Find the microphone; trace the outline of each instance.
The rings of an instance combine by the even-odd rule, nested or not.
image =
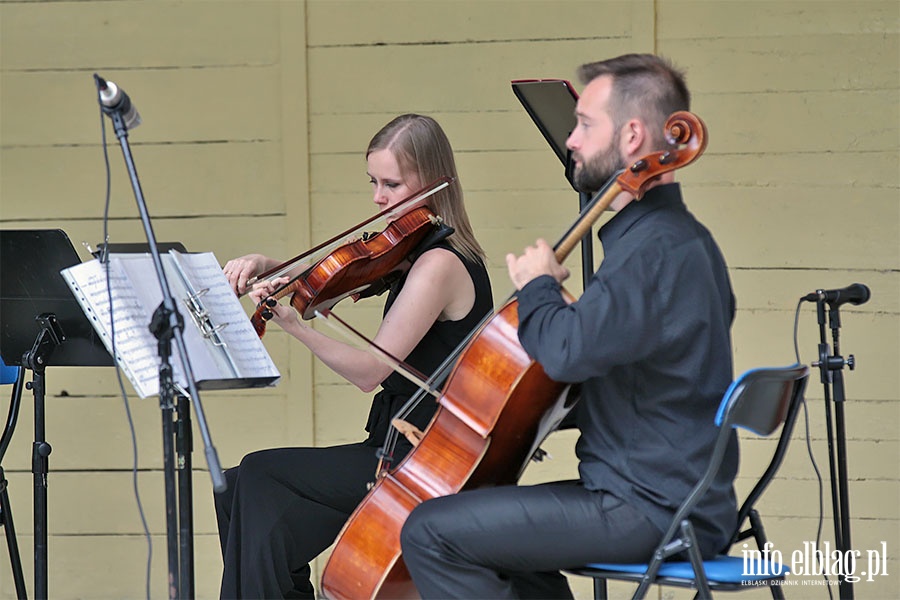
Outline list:
[[[137,110],[127,94],[113,82],[104,79],[95,73],[94,76],[97,86],[101,105],[104,107],[104,112],[110,113],[115,111],[119,111],[122,117],[126,129],[130,130],[142,123],[141,118]]]
[[[870,296],[870,290],[865,284],[855,283],[842,289],[826,290],[818,290],[803,297],[803,300],[811,302],[822,300],[828,303],[834,308],[848,302],[854,305],[858,305],[863,304],[869,300]]]

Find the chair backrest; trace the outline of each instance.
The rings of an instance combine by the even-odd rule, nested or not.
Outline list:
[[[0,465],[10,442],[15,428],[25,377],[25,369],[22,367],[7,366],[0,357],[0,385],[13,384],[10,399],[9,414],[5,428],[0,433]]]
[[[781,425],[779,440],[768,466],[742,504],[738,512],[737,528],[731,541],[731,546],[742,537],[741,528],[753,509],[756,502],[772,480],[784,459],[809,377],[808,366],[797,364],[788,367],[760,369],[745,374],[749,379],[749,389],[735,399],[730,411],[726,411],[723,418],[732,427],[742,427],[760,435],[769,436]],[[747,414],[758,410],[758,415]]]
[[[786,367],[772,367],[753,369],[746,372],[733,382],[723,397],[716,418],[716,425],[725,428],[741,427],[761,436],[770,436],[787,419],[798,384],[804,386],[808,373],[808,366],[797,364]]]
[[[737,525],[739,527],[777,470],[784,456],[808,376],[808,366],[797,364],[785,367],[768,367],[749,370],[736,379],[726,391],[720,404],[715,421],[720,429],[706,472],[677,510],[663,541],[665,545],[676,536],[683,520],[692,513],[695,506],[707,491],[718,471],[731,439],[731,429],[741,427],[763,436],[771,435],[783,423],[782,433],[775,454],[768,468],[740,509]]]
[[[0,384],[8,384],[15,383],[17,379],[19,368],[12,366],[7,366],[0,357]]]

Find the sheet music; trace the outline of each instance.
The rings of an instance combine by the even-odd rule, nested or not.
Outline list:
[[[231,289],[212,253],[161,255],[171,291],[184,322],[183,337],[190,360],[190,368],[198,385],[207,382],[213,387],[246,387],[274,384],[280,376],[237,298]],[[148,328],[154,313],[163,299],[150,254],[111,254],[110,259],[110,289],[113,297],[116,358],[141,398],[159,394],[159,359],[156,338]],[[109,351],[112,353],[111,325],[105,265],[95,260],[62,270],[62,274]],[[201,296],[203,305],[225,346],[217,346],[203,334],[192,318],[185,300],[190,293],[187,286],[197,290],[208,290]],[[172,368],[175,382],[187,390],[187,381],[177,349],[173,344]],[[179,264],[188,281],[184,281],[174,262]]]
[[[251,373],[268,373],[277,377],[278,374],[264,346],[260,340],[242,306],[235,296],[220,267],[212,254],[180,254],[174,253],[196,288],[209,290],[200,298],[210,313],[216,315],[216,325],[224,327],[218,333],[225,343],[241,377]]]
[[[209,292],[209,288],[196,288],[188,275],[180,253],[174,250],[170,250],[171,263],[175,268],[179,282],[184,286],[185,292],[181,299],[184,304],[186,310],[203,337],[212,344],[210,348],[213,359],[217,361],[223,370],[230,373],[234,377],[239,377],[239,369],[228,350],[228,346],[221,335],[221,330],[227,327],[227,323],[218,324],[213,322],[210,312],[207,308],[203,298]]]
[[[115,309],[115,357],[140,396],[145,398],[158,390],[158,371],[159,359],[155,351],[155,339],[147,327],[147,320],[143,304],[118,263],[112,262],[109,266],[109,285]],[[62,274],[109,352],[113,354],[111,335],[113,331],[110,318],[109,299],[105,266],[95,260],[63,270]]]

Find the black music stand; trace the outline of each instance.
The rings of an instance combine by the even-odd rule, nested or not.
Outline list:
[[[34,418],[35,428],[32,459],[32,470],[34,481],[34,515],[35,597],[41,600],[47,599],[47,502],[48,458],[52,448],[45,438],[45,369],[49,366],[112,366],[112,359],[60,274],[61,270],[82,262],[63,230],[0,230],[0,354],[7,365],[24,367],[32,372],[32,380],[25,385],[35,395]]]
[[[558,79],[525,79],[511,81],[512,90],[523,106],[553,151],[564,166],[565,176],[569,183],[579,194],[579,214],[583,211],[591,199],[591,195],[577,189],[574,183],[574,163],[566,144],[567,139],[576,125],[575,111],[578,95],[569,81]],[[581,252],[583,289],[586,288],[594,272],[592,228],[581,239]],[[574,429],[577,409],[577,405],[560,424],[559,429]]]
[[[578,95],[569,81],[558,79],[529,79],[525,80],[512,80],[511,85],[513,91],[552,149],[564,166],[566,179],[579,194],[579,212],[583,211],[590,199],[590,194],[576,189],[574,182],[574,164],[571,158],[571,153],[566,146],[566,141],[576,124],[575,111]],[[593,274],[593,246],[590,230],[582,239],[581,245],[583,286],[585,287]]]

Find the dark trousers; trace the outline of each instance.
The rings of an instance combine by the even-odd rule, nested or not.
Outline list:
[[[374,480],[377,463],[376,448],[361,444],[323,448],[289,448],[260,451],[246,456],[238,467],[225,471],[227,490],[214,496],[224,563],[221,591],[221,598],[315,598],[308,563],[331,545],[352,512],[367,493],[367,484]]]
[[[401,533],[402,552],[406,564],[423,599],[573,598],[567,582],[558,570],[594,562],[638,562],[648,560],[663,533],[640,513],[612,495],[585,490],[578,482],[560,482],[533,486],[509,486],[468,491],[456,495],[429,500],[413,510]]]

